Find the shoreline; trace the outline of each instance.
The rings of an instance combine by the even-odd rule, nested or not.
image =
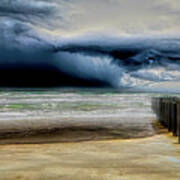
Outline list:
[[[23,131],[6,131],[0,133],[0,145],[5,144],[41,144],[52,143],[71,142],[94,141],[108,140],[123,139],[133,139],[151,137],[160,134],[164,134],[168,133],[165,129],[161,127],[156,121],[153,122],[147,126],[147,124],[141,127],[133,126],[131,123],[129,126],[125,126],[122,124],[116,125],[118,124],[111,124],[111,127],[107,126],[110,124],[103,124],[99,125],[95,124],[82,124],[84,123],[74,126],[68,126],[59,128],[43,129],[33,130],[31,129]]]

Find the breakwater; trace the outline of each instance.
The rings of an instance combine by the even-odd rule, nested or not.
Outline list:
[[[175,97],[161,97],[159,98],[153,98],[152,101],[152,108],[156,114],[158,118],[158,119],[163,126],[168,129],[169,132],[172,132],[173,136],[178,136],[178,141],[180,144],[180,99]]]

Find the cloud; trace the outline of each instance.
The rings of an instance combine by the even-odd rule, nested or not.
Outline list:
[[[16,39],[16,41],[24,38],[33,38],[40,39],[42,38],[47,39],[52,37],[56,40],[65,37],[80,36],[86,34],[110,34],[115,36],[132,35],[139,35],[166,34],[170,33],[175,34],[180,30],[180,23],[177,22],[180,17],[180,1],[176,0],[97,0],[48,0],[1,0],[0,5],[0,32],[3,37],[7,39]]]
[[[118,35],[129,34],[133,35],[134,34],[158,34],[172,32],[178,30],[179,26],[175,24],[177,17],[179,17],[178,12],[180,9],[180,3],[176,0],[172,1],[164,0],[127,0],[90,0],[71,0],[63,3],[63,9],[66,10],[62,12],[63,19],[65,23],[57,23],[57,28],[60,24],[62,25],[59,29],[60,32],[66,34],[81,34],[89,32],[103,32],[113,33]],[[58,5],[62,5],[61,0],[55,0]],[[175,4],[179,4],[177,8]],[[174,27],[171,26],[174,25]]]
[[[53,3],[45,2],[47,1],[35,0],[1,0],[0,9],[0,13],[3,14],[16,14],[29,15],[36,16],[44,14],[48,15],[52,13],[53,13],[54,5]]]
[[[46,29],[47,29],[52,26],[51,23],[52,22],[54,18],[53,18],[56,14],[56,4],[54,3],[43,0],[1,0],[0,5],[0,37],[4,41],[0,43],[9,46],[8,44],[14,45],[16,44],[33,43],[42,38],[40,38],[36,30],[40,27]]]

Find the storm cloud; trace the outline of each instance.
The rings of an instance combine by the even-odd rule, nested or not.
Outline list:
[[[53,0],[55,1],[47,0],[1,0],[0,7],[0,31],[2,35],[4,31],[11,33],[15,33],[15,35],[25,34],[25,32],[29,31],[33,34],[38,34],[37,36],[45,34],[47,39],[47,34],[51,37],[62,37],[79,36],[88,33],[114,34],[118,36],[129,35],[167,35],[165,34],[177,35],[180,29],[180,25],[177,20],[180,16],[180,4],[178,0],[169,1],[171,0],[125,0],[90,0]]]
[[[36,74],[43,78],[47,72],[55,72],[54,77],[46,76],[50,81],[55,77],[61,76],[67,80],[70,76],[74,78],[78,78],[84,81],[91,80],[105,81],[109,84],[119,84],[116,82],[111,83],[114,78],[117,82],[122,74],[123,77],[129,69],[120,68],[121,62],[115,62],[116,60],[121,61],[127,60],[126,65],[140,65],[160,61],[164,58],[167,60],[179,60],[180,55],[175,53],[179,50],[179,35],[180,25],[179,21],[180,15],[180,2],[176,0],[81,0],[1,0],[0,5],[0,67],[1,77],[6,76],[10,73],[12,78],[16,74],[18,74],[16,81],[21,77],[21,73],[29,72],[34,77],[33,72],[36,68]],[[161,39],[168,39],[164,44]],[[68,74],[68,78],[65,77],[63,73]],[[169,40],[173,37],[174,41]],[[62,75],[56,75],[57,72]],[[22,81],[26,81],[25,77]]]

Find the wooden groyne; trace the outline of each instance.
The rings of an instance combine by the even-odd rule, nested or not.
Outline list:
[[[168,128],[168,131],[171,132],[172,132],[173,136],[178,136],[178,140],[180,144],[180,98],[172,97],[163,97],[161,98],[153,98],[152,101],[152,108],[157,115],[158,118],[161,124],[166,128]]]

